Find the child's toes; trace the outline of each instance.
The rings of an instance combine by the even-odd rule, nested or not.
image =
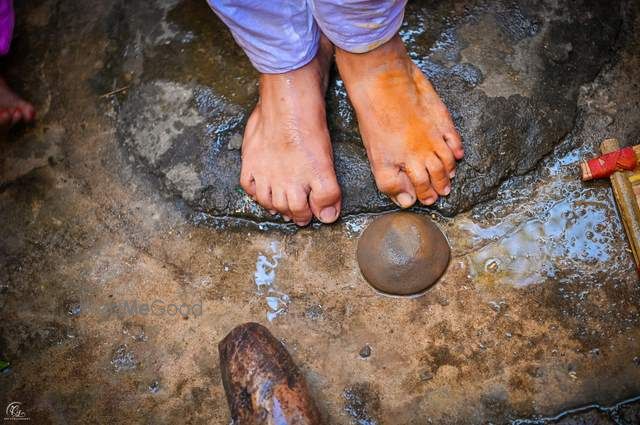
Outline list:
[[[415,189],[408,176],[398,168],[390,167],[384,167],[386,168],[374,170],[374,174],[377,185],[380,191],[391,197],[392,201],[402,208],[409,208],[416,202],[416,194]]]
[[[425,161],[425,164],[430,176],[431,185],[439,195],[445,196],[449,194],[451,190],[450,182],[447,170],[445,168],[441,160],[435,155],[428,155]]]
[[[252,199],[256,199],[256,188],[255,179],[245,166],[243,165],[241,169],[240,184],[242,188]]]
[[[18,107],[22,114],[22,117],[26,123],[28,123],[32,121],[35,117],[35,110],[33,106],[29,103],[27,102],[22,102]]]
[[[455,159],[459,160],[463,158],[464,154],[464,151],[461,138],[457,131],[454,129],[452,129],[446,132],[445,132],[443,136],[446,143],[454,154]]]
[[[405,171],[409,177],[415,189],[416,195],[418,199],[422,204],[429,205],[433,204],[437,200],[438,194],[434,190],[431,184],[429,175],[425,167],[419,164],[415,164],[406,168]]]
[[[11,113],[5,109],[1,109],[0,112],[0,127],[7,127],[10,125],[11,121]]]
[[[311,191],[309,195],[309,204],[312,212],[315,217],[322,222],[326,224],[332,223],[337,220],[340,213],[341,203],[341,191],[335,176],[330,180],[318,181],[311,184]]]
[[[15,109],[11,115],[11,124],[12,126],[18,123],[22,118],[22,114],[20,110],[19,109]]]
[[[291,212],[293,221],[299,226],[306,226],[311,220],[313,215],[309,205],[307,192],[301,187],[293,188],[287,191],[287,196],[289,211]]]
[[[271,186],[267,182],[263,181],[256,181],[256,200],[264,209],[269,210],[274,210],[274,207],[272,201]]]
[[[282,215],[285,221],[289,221],[292,214],[289,209],[287,197],[285,188],[280,187],[276,187],[272,189],[272,203],[275,210]]]
[[[442,163],[445,169],[446,175],[451,179],[455,176],[456,160],[453,152],[446,143],[440,143],[440,146],[434,151]]]

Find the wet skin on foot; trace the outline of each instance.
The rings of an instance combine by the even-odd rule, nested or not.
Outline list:
[[[400,38],[396,36],[385,44],[367,53],[355,54],[336,48],[336,61],[339,71],[357,115],[360,131],[378,188],[402,208],[409,208],[417,200],[426,205],[431,205],[441,196],[447,196],[451,190],[451,180],[455,175],[456,160],[463,158],[462,143],[447,109],[429,81],[409,58]]]
[[[408,208],[418,201],[429,206],[451,191],[451,180],[455,175],[456,160],[463,158],[462,143],[446,107],[428,80],[409,58],[400,38],[396,37],[368,53],[354,54],[336,48],[337,65],[357,115],[361,134],[378,188],[402,208]],[[333,165],[332,151],[326,121],[324,98],[328,83],[328,73],[334,49],[330,42],[323,37],[320,49],[315,59],[300,69],[281,74],[262,74],[260,80],[260,99],[246,126],[242,151],[241,185],[250,196],[273,214],[277,213],[301,226],[308,224],[314,216],[324,223],[334,222],[340,214],[341,196]]]
[[[300,226],[307,225],[314,216],[323,223],[331,223],[338,219],[341,207],[341,194],[334,169],[332,149],[327,126],[324,100],[328,82],[328,74],[333,55],[333,46],[324,38],[318,53],[311,62],[301,68],[282,74],[262,74],[260,78],[260,98],[246,125],[242,148],[242,164],[240,182],[244,190],[263,207],[273,214],[280,213],[287,221],[292,220]]]

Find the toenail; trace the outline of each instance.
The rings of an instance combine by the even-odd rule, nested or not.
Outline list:
[[[321,210],[320,215],[320,220],[325,223],[329,223],[333,222],[336,218],[337,212],[335,207],[331,206],[325,208]]]
[[[451,179],[453,179],[454,178],[456,174],[455,170],[454,170],[450,172],[449,177]]]
[[[446,186],[443,192],[445,196],[449,194],[451,191],[451,186],[449,185],[447,186]]]
[[[435,203],[437,199],[437,198],[430,197],[425,199],[424,204],[429,205],[431,205]]]
[[[414,202],[414,198],[408,193],[400,193],[397,197],[397,201],[402,208],[407,208],[412,206]]]
[[[269,213],[273,215],[275,215],[277,212],[274,210],[269,210]]]
[[[283,217],[284,221],[288,222],[292,220],[291,219],[289,216],[285,215],[281,216]]]

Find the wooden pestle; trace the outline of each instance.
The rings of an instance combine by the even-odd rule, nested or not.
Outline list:
[[[626,231],[638,270],[640,271],[640,209],[629,178],[632,172],[626,171],[618,171],[609,176],[613,189],[614,196]],[[620,149],[619,143],[617,139],[606,139],[601,144],[600,149],[603,155]]]
[[[229,405],[233,425],[321,425],[321,418],[308,391],[305,379],[280,341],[275,338],[265,327],[256,323],[245,323],[233,329],[219,344],[220,366],[223,384]]]

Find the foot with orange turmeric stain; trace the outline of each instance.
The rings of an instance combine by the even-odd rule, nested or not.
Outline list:
[[[355,54],[336,48],[336,61],[339,71],[357,115],[360,131],[378,188],[402,208],[408,208],[418,200],[425,205],[431,205],[441,196],[447,196],[451,190],[451,180],[455,174],[456,161],[462,158],[464,153],[461,141],[446,107],[428,80],[410,59],[400,38],[396,36],[390,41],[367,53]]]

